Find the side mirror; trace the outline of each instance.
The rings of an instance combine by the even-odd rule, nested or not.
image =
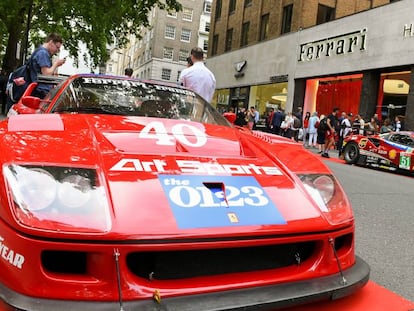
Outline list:
[[[32,96],[26,96],[22,97],[22,104],[27,107],[37,110],[40,109],[40,102],[41,102],[40,98]]]

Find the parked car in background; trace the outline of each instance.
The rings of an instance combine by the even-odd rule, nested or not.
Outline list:
[[[369,278],[369,265],[355,254],[355,224],[351,206],[339,182],[325,164],[301,145],[283,137],[231,125],[223,116],[194,92],[176,85],[111,76],[83,74],[60,79],[44,100],[30,96],[30,91],[11,109],[8,118],[0,122],[1,168],[0,199],[0,306],[5,310],[49,311],[62,310],[240,310],[244,309],[269,310],[320,300],[337,299],[351,294],[365,285]]]
[[[354,135],[348,136],[344,141],[344,149],[343,147],[344,160],[349,164],[354,164],[394,171],[399,171],[412,173],[414,169],[414,132],[405,131],[401,132],[391,132],[372,136]]]

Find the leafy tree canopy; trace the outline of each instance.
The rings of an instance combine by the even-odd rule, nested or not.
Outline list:
[[[89,54],[92,66],[96,66],[108,59],[107,47],[115,43],[119,47],[123,47],[131,34],[140,37],[140,28],[149,26],[148,14],[153,7],[157,6],[161,9],[172,11],[181,11],[181,4],[176,0],[96,0],[92,1],[78,0],[22,0],[16,1],[0,0],[0,52],[3,57],[3,69],[7,71],[11,70],[20,64],[27,47],[33,44],[37,46],[42,43],[43,39],[48,33],[55,32],[61,35],[64,40],[64,46],[75,59],[82,57],[78,53],[80,43],[84,43]],[[22,44],[21,57],[16,57],[18,42]],[[29,33],[29,42],[26,42],[26,33]]]

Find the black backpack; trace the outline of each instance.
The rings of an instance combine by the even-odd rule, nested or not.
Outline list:
[[[301,128],[301,121],[298,117],[294,116],[293,126],[296,130],[297,129]]]
[[[15,70],[10,74],[7,82],[6,91],[8,99],[12,104],[16,103],[20,99],[31,82],[33,82],[31,76],[32,59],[38,50],[36,50],[33,54],[27,61],[25,64]]]
[[[319,129],[322,131],[324,131],[328,130],[327,117],[323,118],[322,120],[320,120],[318,128]]]

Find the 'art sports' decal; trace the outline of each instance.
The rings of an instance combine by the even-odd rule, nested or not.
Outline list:
[[[264,190],[253,176],[238,176],[182,175],[158,175],[159,179],[169,202],[179,228],[185,229],[192,228],[198,228],[232,226],[264,225],[279,224],[285,224],[286,222],[276,207],[270,199]]]

